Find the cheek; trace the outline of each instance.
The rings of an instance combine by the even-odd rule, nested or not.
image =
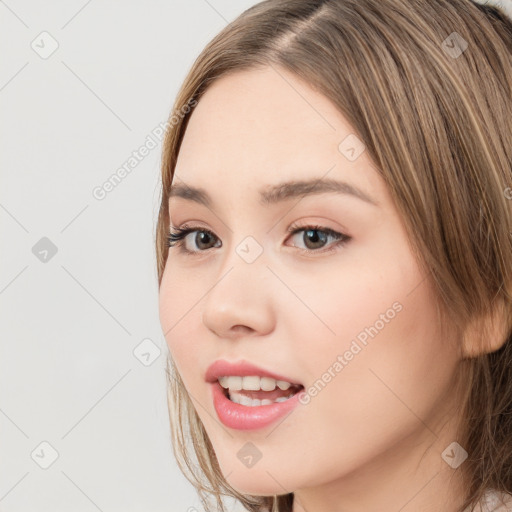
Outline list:
[[[379,264],[367,262],[358,269],[331,275],[328,288],[309,296],[312,309],[321,313],[322,320],[336,333],[325,336],[314,335],[320,324],[310,315],[310,325],[302,321],[300,339],[305,340],[295,356],[304,364],[311,400],[302,412],[308,432],[323,432],[322,437],[332,440],[327,443],[318,436],[311,437],[311,453],[330,453],[326,459],[322,459],[322,469],[319,474],[340,471],[343,465],[346,470],[385,450],[423,425],[419,419],[433,418],[451,389],[451,380],[456,368],[457,359],[447,340],[441,339],[438,332],[438,322],[433,293],[428,279],[424,279],[412,257],[405,250],[400,256],[388,259],[383,255]],[[326,465],[325,460],[332,460],[332,466]]]
[[[184,273],[173,267],[168,260],[164,271],[159,292],[159,317],[162,330],[170,353],[185,383],[189,380],[188,375],[196,366],[196,356],[200,349],[198,345],[201,338],[194,330],[199,323],[200,314],[199,305],[195,306],[199,298],[205,293],[201,290],[195,291],[193,287],[195,281],[183,277]]]
[[[382,254],[381,262],[352,273],[358,278],[346,279],[341,300],[335,301],[340,309],[331,312],[331,322],[337,334],[336,339],[324,347],[334,361],[338,355],[343,355],[343,378],[349,380],[355,396],[367,403],[372,400],[372,395],[378,395],[398,402],[391,389],[386,388],[386,382],[394,386],[393,390],[406,396],[410,393],[411,402],[416,398],[415,392],[423,396],[425,380],[435,380],[438,376],[439,361],[449,353],[449,347],[439,336],[438,322],[434,295],[429,281],[421,273],[411,254],[404,250],[392,258]]]
[[[293,336],[286,333],[282,335],[283,339],[291,338],[302,342],[294,343],[293,352],[296,360],[310,379],[318,378],[336,360],[337,356],[351,350],[346,357],[363,362],[373,349],[369,351],[370,344],[374,346],[387,336],[396,347],[407,342],[403,335],[412,331],[419,319],[429,326],[434,327],[431,311],[430,297],[425,298],[423,288],[416,293],[409,293],[421,282],[422,277],[412,256],[405,250],[383,252],[379,243],[375,247],[365,247],[352,253],[348,252],[332,264],[317,265],[312,272],[300,271],[296,268],[280,269],[282,280],[289,284],[298,300],[289,295],[279,303],[277,316]],[[352,357],[357,350],[358,356]]]

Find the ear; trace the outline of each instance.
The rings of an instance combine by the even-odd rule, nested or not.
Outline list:
[[[507,305],[503,299],[499,300],[498,299],[493,302],[493,308],[487,315],[474,318],[469,322],[464,332],[462,339],[462,349],[464,358],[473,358],[499,350],[506,342],[510,334],[510,327],[507,318]]]

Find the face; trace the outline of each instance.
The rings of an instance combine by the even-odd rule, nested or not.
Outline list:
[[[226,480],[240,492],[266,496],[324,485],[387,468],[406,457],[417,463],[435,437],[432,433],[445,416],[458,357],[451,344],[440,336],[432,287],[414,257],[401,220],[384,183],[346,120],[326,98],[283,69],[263,68],[226,75],[210,87],[193,111],[179,154],[173,183],[204,189],[212,201],[207,205],[178,196],[170,198],[169,210],[172,229],[191,225],[195,230],[170,249],[160,289],[160,321],[171,354],[212,443]],[[221,423],[212,399],[212,386],[205,381],[206,369],[217,359],[249,362],[304,386],[303,400],[285,416],[262,428],[240,429]],[[347,183],[351,189],[317,191],[262,201],[260,194],[283,182],[325,179]],[[253,450],[259,458],[254,465],[245,464],[239,450]]]

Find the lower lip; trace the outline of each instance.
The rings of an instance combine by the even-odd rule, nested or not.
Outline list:
[[[299,397],[304,391],[303,389],[290,398],[283,402],[275,402],[271,404],[251,407],[232,402],[229,398],[224,395],[223,389],[218,381],[211,384],[212,390],[214,407],[221,422],[226,426],[233,429],[242,430],[250,430],[263,428],[271,424],[292,411],[299,403]]]

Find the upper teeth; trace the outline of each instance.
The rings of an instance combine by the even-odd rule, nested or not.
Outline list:
[[[240,389],[257,391],[260,390],[267,391],[271,391],[275,389],[276,385],[282,390],[286,390],[292,386],[291,383],[267,377],[251,376],[225,376],[217,378],[222,387],[231,391],[242,390]]]

